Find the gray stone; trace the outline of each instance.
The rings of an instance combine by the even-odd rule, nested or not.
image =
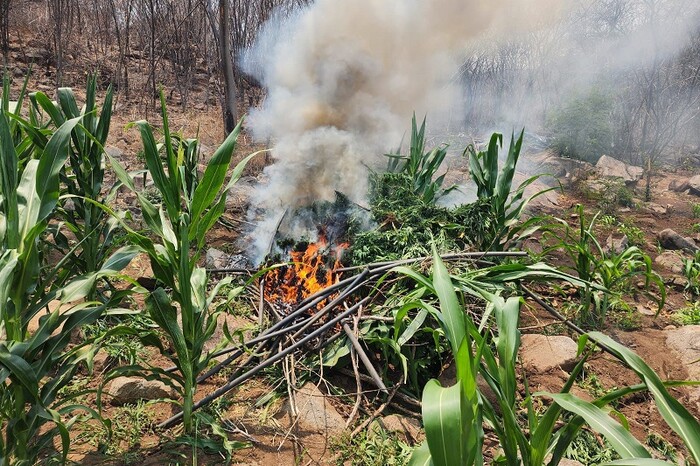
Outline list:
[[[648,202],[644,204],[644,210],[650,213],[658,215],[666,215],[668,212],[668,208],[655,203],[649,202]]]
[[[142,400],[152,400],[166,398],[172,398],[176,396],[175,390],[162,382],[153,380],[153,381],[132,377],[120,377],[113,380],[107,392],[112,397],[111,402],[112,405],[119,406],[126,404],[132,404]]]
[[[553,369],[560,368],[566,371],[572,370],[576,364],[578,347],[577,342],[566,336],[549,336],[537,334],[526,334],[521,336],[521,347],[520,352],[521,360],[526,367],[540,373],[549,371]]]
[[[668,189],[673,192],[684,192],[689,190],[690,186],[687,180],[686,181],[672,180],[669,184],[669,185]]]
[[[533,163],[535,173],[543,173],[550,176],[543,177],[542,181],[552,186],[558,186],[557,180],[563,183],[571,183],[577,180],[586,179],[589,175],[595,171],[594,167],[590,164],[586,162],[570,158],[560,157],[549,152],[545,152],[534,156],[529,160]]]
[[[205,259],[205,267],[209,269],[214,269],[237,268],[243,269],[250,268],[251,265],[247,258],[239,254],[228,254],[216,248],[208,248]]]
[[[596,165],[597,170],[602,176],[622,178],[626,183],[635,183],[643,177],[644,172],[643,168],[626,164],[625,163],[604,154],[598,161]]]
[[[609,254],[610,253],[618,255],[625,251],[629,246],[629,241],[628,236],[624,235],[620,238],[616,239],[610,234],[606,240],[605,252]]]
[[[222,269],[228,267],[230,260],[230,256],[222,251],[218,249],[214,248],[209,248],[206,253],[205,264],[206,268],[211,269]]]
[[[700,175],[697,175],[690,178],[687,183],[688,184],[688,188],[691,194],[697,195],[700,196]]]
[[[658,233],[658,239],[660,244],[664,249],[675,250],[684,250],[693,253],[700,249],[693,241],[683,237],[672,229],[665,229]]]
[[[123,153],[123,151],[117,147],[113,146],[109,146],[105,147],[105,153],[121,162],[122,159]]]
[[[650,316],[654,316],[656,315],[656,311],[652,309],[648,306],[643,304],[637,304],[636,308],[639,313],[643,315]]]
[[[654,263],[674,273],[681,273],[683,270],[683,261],[682,257],[678,254],[672,251],[666,251],[654,258]]]
[[[295,393],[295,405],[297,412],[298,420],[298,424],[302,431],[323,433],[333,435],[341,434],[345,428],[345,420],[327,400],[323,393],[312,383],[307,383]],[[291,413],[289,404],[287,410]]]

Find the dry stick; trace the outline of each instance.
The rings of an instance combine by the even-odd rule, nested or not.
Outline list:
[[[382,413],[391,402],[394,396],[397,392],[400,385],[397,385],[392,389],[386,402],[381,405],[373,414],[362,422],[359,426],[354,429],[350,436],[353,439],[358,433],[364,429]]]
[[[536,294],[523,285],[521,285],[522,290],[531,298],[552,315],[572,330],[581,335],[588,333],[569,320]],[[602,350],[616,357],[616,354],[606,345],[595,340],[595,344],[599,346]]]
[[[362,399],[362,383],[359,371],[357,352],[354,348],[352,348],[351,355],[351,360],[355,377],[357,392],[355,403],[351,412],[346,422],[345,427],[348,428],[352,423],[360,407]],[[359,318],[363,309],[360,309],[357,316],[353,318],[353,332],[358,332]]]
[[[265,341],[275,336],[284,334],[301,326],[305,325],[306,321],[302,321],[298,323],[287,326],[282,330],[276,332],[276,330],[288,323],[297,317],[302,313],[310,309],[328,297],[324,294],[328,289],[315,293],[315,297],[312,301],[296,310],[263,332],[257,337],[243,344],[244,347],[248,347],[254,344]],[[214,353],[213,357],[217,357],[234,352],[236,357],[231,357],[233,361],[242,354],[241,346],[233,346]],[[352,277],[354,279],[351,285],[346,288],[340,295],[345,297],[356,289],[352,289],[356,283],[367,275],[368,271]],[[174,367],[166,370],[173,371],[177,369]]]
[[[356,352],[369,374],[374,380],[376,386],[384,393],[388,393],[388,390],[384,383],[369,359],[354,333],[347,324],[343,324],[343,329]]]
[[[259,287],[259,291],[260,295],[259,300],[259,305],[258,326],[262,327],[264,320],[264,303],[265,305],[264,292],[265,281],[264,278],[260,280]]]
[[[400,392],[395,393],[395,397],[403,401],[420,409],[422,405],[420,401],[410,396],[404,394]],[[364,374],[359,374],[362,381],[374,384],[374,380],[370,377]],[[337,369],[337,373],[338,372],[349,377],[353,376],[352,372],[346,369]]]
[[[291,337],[294,339],[300,337],[304,332],[316,322],[326,315],[329,311],[333,309],[346,299],[351,294],[364,286],[369,280],[361,281],[357,280],[342,293],[338,295],[335,299],[318,311],[306,321],[302,327]]]
[[[317,336],[322,334],[353,313],[370,299],[366,297],[352,307],[331,319],[325,324],[290,346],[263,361],[253,368],[218,389],[198,402],[193,407],[193,411],[209,403],[225,394],[240,384],[291,353],[310,341]],[[181,412],[158,424],[158,428],[168,428],[182,421],[183,413]]]

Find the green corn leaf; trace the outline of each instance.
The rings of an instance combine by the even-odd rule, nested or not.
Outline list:
[[[238,137],[242,128],[243,119],[241,119],[235,128],[229,135],[221,146],[217,149],[209,162],[202,178],[194,193],[190,213],[193,219],[200,217],[215,199],[218,195],[224,182],[225,177],[228,171],[232,156],[236,146]]]
[[[183,380],[191,380],[192,376],[188,346],[182,330],[178,324],[177,317],[177,310],[171,303],[170,299],[162,288],[158,288],[147,297],[146,302],[146,306],[152,319],[167,333],[174,346],[179,362],[178,366],[183,373]]]
[[[637,354],[600,332],[590,332],[589,336],[591,340],[604,344],[610,349],[633,370],[641,377],[654,397],[656,406],[666,422],[679,436],[684,442],[688,450],[697,464],[700,464],[700,423],[683,405],[670,394],[659,377]]]
[[[28,392],[35,399],[39,399],[38,386],[38,378],[32,367],[21,357],[8,351],[7,347],[3,344],[0,344],[0,365],[9,371],[11,377],[18,381]]]
[[[427,442],[423,442],[417,447],[413,451],[409,461],[408,466],[432,466],[433,464],[429,448]]]
[[[453,354],[457,354],[460,345],[462,341],[466,336],[465,314],[456,294],[452,280],[434,245],[433,246],[433,259],[434,263],[433,278],[433,283],[435,290],[440,302],[440,318],[451,346]]]
[[[462,416],[463,412],[463,393],[459,383],[451,387],[442,387],[437,380],[433,379],[426,384],[422,399],[422,413],[426,436],[434,466],[466,465],[467,454],[463,434]]]
[[[121,248],[114,252],[103,264],[100,272],[107,273],[119,272],[127,266],[139,251],[138,247],[134,245],[130,245]]]
[[[47,144],[39,160],[39,164],[37,168],[35,188],[37,197],[40,203],[40,208],[38,214],[34,222],[40,221],[46,219],[53,211],[58,200],[59,192],[59,173],[68,157],[68,148],[72,132],[75,127],[80,121],[82,117],[78,117],[67,121],[57,129]]]
[[[665,461],[649,458],[630,458],[628,459],[623,459],[605,463],[601,466],[669,466],[673,464]]]
[[[584,418],[589,425],[597,432],[604,436],[610,443],[617,453],[624,458],[649,458],[650,454],[639,441],[634,438],[629,431],[625,430],[621,425],[613,420],[605,411],[591,403],[587,402],[568,393],[560,393],[558,394],[545,394],[554,400],[559,406]]]
[[[42,92],[37,92],[29,96],[36,101],[39,106],[46,112],[57,127],[59,127],[64,124],[66,120],[63,115],[58,104],[54,102],[50,99]]]

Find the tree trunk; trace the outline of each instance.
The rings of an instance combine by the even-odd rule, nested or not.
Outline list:
[[[234,75],[231,50],[229,22],[230,15],[229,6],[229,0],[220,0],[219,4],[220,22],[219,30],[220,34],[221,65],[224,78],[224,127],[227,135],[234,130],[238,118],[237,111],[237,93]]]
[[[6,66],[8,61],[9,45],[9,16],[10,0],[0,0],[0,42],[3,54],[3,62]]]

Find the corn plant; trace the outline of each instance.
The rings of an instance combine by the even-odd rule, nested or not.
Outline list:
[[[40,243],[56,207],[59,196],[59,173],[68,156],[71,133],[80,121],[80,117],[66,121],[51,136],[37,159],[29,159],[20,175],[19,164],[20,155],[14,146],[8,112],[0,111],[0,423],[4,431],[0,443],[0,464],[34,464],[40,455],[53,448],[53,440],[58,434],[61,438],[62,460],[66,460],[70,444],[69,429],[80,417],[74,413],[82,411],[99,420],[97,413],[85,406],[74,404],[71,397],[61,399],[58,395],[61,388],[67,385],[81,363],[90,364],[96,348],[89,341],[69,345],[72,333],[97,319],[121,301],[125,293],[114,293],[106,303],[84,300],[98,279],[118,274],[128,263],[137,251],[132,247],[122,248],[104,262],[102,269],[75,278],[66,283],[57,283],[56,278],[64,263],[50,264],[44,260]],[[39,320],[34,330],[29,323]]]
[[[182,399],[183,422],[186,434],[192,434],[194,429],[193,408],[198,376],[211,361],[211,354],[205,351],[204,346],[214,333],[220,312],[211,306],[219,292],[230,280],[222,280],[209,292],[209,281],[205,270],[197,265],[205,244],[205,237],[224,211],[228,191],[241,175],[246,163],[255,153],[240,162],[233,171],[229,183],[224,183],[241,128],[242,121],[212,156],[201,179],[187,170],[194,170],[196,165],[186,168],[186,152],[197,147],[193,142],[183,143],[184,139],[170,132],[165,100],[161,94],[163,143],[157,143],[151,127],[146,121],[137,121],[144,147],[145,162],[164,203],[156,207],[142,193],[137,192],[132,179],[116,160],[109,158],[120,180],[135,193],[151,235],[147,237],[130,229],[129,236],[149,258],[158,286],[146,299],[145,304],[148,314],[163,331],[174,351],[164,353],[177,366],[178,372],[167,373],[154,368],[131,366],[120,368],[113,376],[129,372],[148,373],[161,379],[177,389]]]
[[[28,96],[27,87],[30,74],[27,75],[21,87],[16,101],[10,98],[10,77],[5,73],[3,77],[2,93],[0,97],[0,110],[4,111],[8,119],[9,133],[17,154],[18,166],[18,174],[22,173],[25,165],[30,159],[39,157],[46,144],[48,138],[44,131],[45,127],[39,121],[37,107],[30,96],[31,105],[28,106],[29,123],[21,116],[24,108],[24,103]]]
[[[557,219],[559,229],[548,229],[547,234],[555,238],[552,249],[561,250],[568,256],[572,264],[569,268],[585,283],[599,285],[598,290],[589,285],[579,288],[580,303],[577,318],[581,325],[599,328],[604,324],[605,318],[611,308],[621,302],[621,293],[628,289],[636,278],[644,278],[644,293],[657,302],[659,312],[665,304],[666,292],[663,280],[652,268],[651,258],[636,246],[632,246],[619,253],[605,250],[597,239],[594,230],[599,213],[595,214],[588,223],[582,205],[577,205],[576,210],[579,221],[578,228],[573,230],[565,220]],[[652,283],[656,286],[659,293],[658,297],[651,292]]]
[[[419,129],[414,113],[412,121],[412,129],[410,145],[408,155],[401,155],[399,150],[394,154],[386,154],[389,158],[388,171],[394,173],[403,173],[411,179],[413,191],[422,198],[426,204],[433,204],[441,197],[456,189],[456,185],[443,189],[445,174],[434,178],[447,154],[447,146],[443,145],[426,152],[425,147],[425,140],[426,120],[424,119]]]
[[[683,258],[683,274],[686,279],[685,291],[689,293],[694,297],[700,296],[700,253],[696,253],[695,256],[689,259]]]
[[[507,156],[503,166],[499,172],[499,149],[503,147],[503,136],[498,133],[494,133],[491,138],[486,151],[477,151],[474,145],[468,145],[463,154],[469,157],[470,176],[476,185],[478,198],[487,201],[491,204],[495,223],[495,237],[490,244],[481,245],[483,250],[503,250],[516,236],[523,239],[537,230],[536,224],[539,219],[533,218],[520,224],[520,219],[526,206],[535,198],[556,188],[539,191],[527,198],[523,199],[526,188],[536,181],[541,175],[532,176],[523,182],[513,192],[512,187],[515,170],[520,154],[524,132],[523,130],[517,140],[512,134]]]
[[[487,307],[495,317],[494,336],[479,330],[485,328],[485,317],[478,327],[467,314],[455,290],[455,284],[438,255],[434,253],[434,267],[432,279],[404,269],[407,275],[415,279],[425,292],[425,296],[434,295],[438,297],[439,309],[424,301],[416,304],[436,316],[442,327],[455,359],[457,383],[450,387],[442,387],[435,379],[427,383],[424,389],[422,403],[426,441],[414,450],[410,464],[443,466],[483,464],[483,419],[497,436],[503,453],[494,459],[494,464],[541,466],[548,455],[552,455],[547,465],[556,466],[584,424],[605,437],[623,460],[613,464],[668,464],[653,461],[650,454],[625,428],[601,409],[622,396],[649,389],[665,421],[684,441],[693,458],[697,461],[700,436],[698,421],[667,392],[666,385],[636,354],[602,334],[595,332],[580,338],[579,351],[593,351],[585,344],[589,340],[603,344],[617,357],[637,373],[642,380],[641,384],[616,390],[592,402],[585,401],[568,393],[585,363],[586,355],[579,361],[560,393],[528,393],[525,383],[523,402],[516,372],[516,362],[520,341],[520,333],[518,329],[520,300],[516,297],[505,299],[482,288],[470,285],[469,294],[476,290],[487,300]],[[482,376],[499,402],[495,408],[476,383],[478,373]],[[533,397],[544,397],[554,400],[542,415],[533,406]],[[519,417],[524,404],[527,417],[524,421]],[[573,416],[564,416],[569,411]]]
[[[52,226],[54,242],[52,246],[58,249],[61,254],[69,257],[69,265],[61,272],[61,279],[66,280],[73,274],[90,273],[100,269],[114,248],[114,241],[119,229],[119,219],[107,213],[102,206],[112,201],[116,193],[116,188],[103,194],[105,144],[109,133],[112,112],[113,92],[109,87],[100,113],[97,106],[96,76],[89,76],[87,85],[85,106],[79,108],[74,92],[69,88],[59,88],[58,93],[58,102],[51,101],[45,94],[38,92],[31,95],[32,102],[42,109],[57,129],[66,121],[80,117],[80,122],[72,130],[68,162],[59,173],[63,188],[58,211],[63,222]],[[63,228],[67,229],[79,245],[77,249],[71,247]],[[35,128],[32,123],[25,121],[25,129]],[[93,300],[97,295],[94,288],[89,297]],[[42,141],[36,138],[35,143],[40,146]],[[40,133],[35,129],[34,134]]]

